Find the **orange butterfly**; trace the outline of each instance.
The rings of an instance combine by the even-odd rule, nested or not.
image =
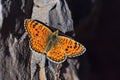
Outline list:
[[[51,31],[47,26],[42,23],[35,20],[27,19],[25,21],[25,28],[28,33],[28,34],[30,38],[30,46],[32,49],[33,50],[39,53],[44,54],[45,54],[48,59],[53,62],[57,63],[61,63],[65,61],[67,57],[73,57],[78,56],[82,54],[86,51],[86,49],[83,45],[76,41],[70,38],[63,36],[58,35],[59,31],[57,30],[54,32]]]

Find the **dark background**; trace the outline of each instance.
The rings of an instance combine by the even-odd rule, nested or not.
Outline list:
[[[80,70],[78,71],[80,79],[83,80],[120,80],[120,0],[92,0],[94,1],[88,0],[67,0],[69,5],[69,7],[71,10],[74,22],[74,26],[76,34],[76,41],[77,39],[80,43],[84,44],[87,49],[86,53],[84,55],[80,56],[80,61],[81,65],[80,66]]]

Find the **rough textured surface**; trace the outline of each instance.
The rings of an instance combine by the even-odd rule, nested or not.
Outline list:
[[[2,6],[0,2],[0,28],[1,30],[3,20],[2,11]],[[0,1],[1,3],[1,0]]]
[[[3,21],[0,31],[0,65],[0,80],[30,80],[30,52],[28,44],[28,40],[27,38],[21,39],[23,38],[22,36],[25,30],[24,29],[23,22],[25,18],[30,17],[31,14],[30,5],[32,9],[32,1],[29,0],[29,1],[26,0],[25,2],[20,0],[3,0],[1,1],[2,11],[2,16],[0,16],[0,17],[4,17],[3,18],[2,22]],[[28,5],[29,2],[29,7],[25,5]],[[27,11],[28,9],[30,11]],[[27,7],[27,10],[26,9]]]
[[[24,19],[29,18],[40,20],[48,25],[55,27],[59,29],[63,32],[70,32],[68,31],[74,32],[73,27],[73,23],[71,18],[71,14],[65,0],[2,0],[0,6],[0,21],[1,19],[0,27],[1,25],[0,32],[0,76],[0,80],[31,80],[29,79],[38,80],[47,80],[45,79],[53,80],[57,80],[59,76],[61,80],[78,80],[78,78],[76,72],[76,66],[74,65],[80,64],[76,61],[73,65],[73,61],[68,59],[68,63],[67,61],[64,63],[58,66],[57,64],[54,64],[46,60],[45,56],[38,54],[34,52],[29,49],[29,39],[26,33],[25,34],[24,23]],[[1,10],[2,7],[2,12]]]

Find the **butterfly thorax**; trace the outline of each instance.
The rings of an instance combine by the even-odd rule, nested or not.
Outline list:
[[[56,42],[59,40],[58,37],[58,31],[55,31],[54,33],[50,35],[47,45],[46,49],[45,50],[46,55],[48,51],[55,46]]]

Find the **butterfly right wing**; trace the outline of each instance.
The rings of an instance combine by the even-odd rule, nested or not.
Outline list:
[[[86,48],[80,43],[70,38],[63,36],[58,36],[60,45],[62,46],[66,53],[67,57],[73,57],[81,55],[86,51]]]
[[[30,38],[30,45],[32,49],[40,53],[44,53],[46,47],[50,36],[52,33],[52,31],[44,25],[43,24],[38,22],[34,20],[28,19],[25,20],[25,25],[26,31],[27,31]]]
[[[49,50],[47,54],[47,58],[52,61],[57,63],[61,63],[65,61],[67,57],[73,57],[81,55],[86,51],[86,49],[83,45],[76,41],[70,38],[63,36],[56,36],[57,38],[57,40],[54,46],[52,46],[50,50]]]

